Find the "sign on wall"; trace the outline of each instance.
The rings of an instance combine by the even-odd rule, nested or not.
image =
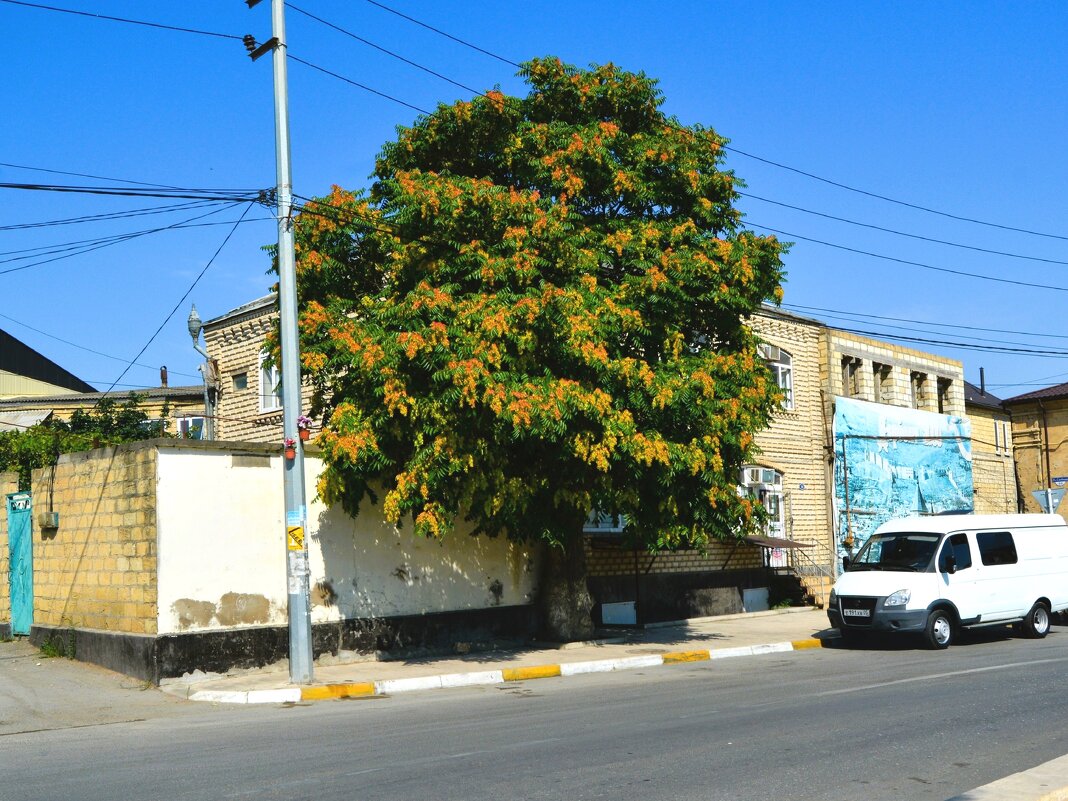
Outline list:
[[[966,418],[837,397],[834,420],[835,464],[834,468],[835,518],[839,554],[855,553],[866,541],[872,531],[885,521],[898,517],[956,512],[966,513],[973,511],[973,485],[970,423]]]

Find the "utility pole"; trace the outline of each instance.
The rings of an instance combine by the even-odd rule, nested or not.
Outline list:
[[[309,573],[307,544],[305,534],[307,519],[303,443],[299,436],[297,419],[301,412],[301,381],[298,349],[296,283],[293,231],[293,210],[288,109],[287,64],[284,12],[284,0],[271,0],[272,24],[272,39],[257,47],[250,36],[244,39],[254,61],[268,50],[273,50],[277,185],[279,298],[281,345],[281,365],[284,439],[294,443],[294,458],[284,458],[284,479],[290,682],[301,684],[312,681],[312,652],[309,604]],[[261,0],[246,0],[250,9]]]

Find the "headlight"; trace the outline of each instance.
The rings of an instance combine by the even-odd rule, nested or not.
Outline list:
[[[884,606],[902,606],[907,604],[911,596],[911,591],[907,589],[903,589],[895,592],[888,596],[884,602]]]

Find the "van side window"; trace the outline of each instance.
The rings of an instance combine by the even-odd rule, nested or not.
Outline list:
[[[1003,532],[980,532],[976,534],[977,545],[980,552],[982,563],[987,566],[1013,564],[1017,562],[1017,554],[1011,533],[1003,530]]]
[[[946,542],[941,553],[939,567],[939,572],[948,572],[947,558],[950,553],[954,555],[956,571],[960,571],[971,567],[972,561],[970,550],[966,534],[953,534]]]

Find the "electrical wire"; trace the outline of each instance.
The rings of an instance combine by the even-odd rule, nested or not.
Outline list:
[[[206,207],[218,202],[214,200],[207,200],[130,210],[126,211],[105,213],[31,223],[25,223],[0,226],[0,231],[17,231],[48,227],[125,219]]]
[[[832,186],[869,197],[916,210],[959,221],[1020,233],[1059,240],[1068,241],[1068,236],[1055,234],[1001,224],[942,211],[854,187],[846,184],[831,180],[809,172],[746,152],[734,147],[723,145],[724,150],[819,181]]]
[[[42,330],[4,314],[0,313],[1,318],[32,331],[40,335],[86,352],[112,360],[126,363],[127,359],[102,352],[68,340]],[[169,374],[194,378],[199,378],[200,376],[169,369]],[[155,370],[159,369],[158,366],[137,363],[132,366]]]
[[[254,204],[250,202],[245,209],[240,219],[236,221],[212,256],[158,327],[138,353],[131,359],[126,367],[115,380],[106,392],[110,392],[121,380],[148,348],[189,296],[237,230],[247,213],[252,209]]]
[[[162,184],[139,181],[134,180],[67,171],[18,164],[6,162],[0,162],[0,166],[11,168],[76,177],[90,178],[98,180],[103,180],[157,188],[174,189],[180,189],[178,187]]]
[[[184,189],[174,190],[158,190],[152,191],[133,188],[121,189],[109,187],[66,185],[54,185],[0,182],[0,189],[5,189],[113,196],[146,197],[176,199],[231,201],[237,203],[259,200],[263,201],[269,190]]]
[[[352,85],[383,98],[421,113],[426,114],[430,114],[431,112],[368,86],[334,72],[298,57],[287,51],[287,58],[303,65]]]
[[[0,270],[0,275],[3,275],[28,269],[97,250],[142,236],[175,228],[183,224],[233,208],[237,203],[224,207],[173,225],[147,231],[127,236],[121,239],[107,241],[101,244],[83,248],[75,252],[59,255],[49,259]],[[242,223],[244,214],[238,222]]]
[[[921,262],[903,259],[803,236],[760,224],[747,219],[746,224],[752,227],[767,231],[797,240],[805,241],[844,251],[901,264],[920,267],[928,270],[999,283],[1060,292],[1068,292],[1068,287],[1064,287],[1014,280],[936,266]]]
[[[480,91],[452,79],[436,71],[409,59],[395,52],[381,46],[350,31],[313,14],[301,8],[290,2],[285,2],[287,7],[336,31],[409,65],[476,95],[483,95]]]
[[[1068,265],[1068,261],[1032,256],[990,249],[914,234],[829,214],[739,191],[739,195],[752,199],[827,219],[845,223],[856,226],[918,240],[972,251],[1018,259],[1058,265]]]
[[[370,4],[449,39],[464,46],[517,68],[522,65],[511,60],[459,38],[388,6],[375,0],[367,0]]]
[[[0,1],[7,4],[73,15],[88,17],[101,20],[124,23],[173,31],[241,41],[243,37],[234,35],[151,22],[59,7],[29,2],[22,0],[0,0]]]

